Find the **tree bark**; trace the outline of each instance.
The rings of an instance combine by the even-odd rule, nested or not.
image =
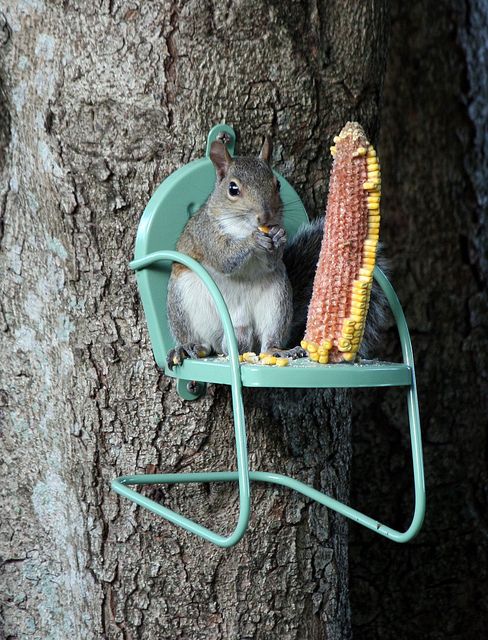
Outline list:
[[[2,440],[2,517],[1,521],[3,632],[6,638],[213,639],[343,639],[349,637],[347,526],[343,519],[283,489],[253,487],[251,530],[237,547],[226,552],[182,531],[110,492],[109,481],[121,474],[230,468],[234,465],[231,406],[227,388],[210,387],[206,396],[195,403],[183,402],[154,365],[133,275],[128,271],[138,220],[151,193],[170,171],[202,154],[207,131],[216,122],[227,121],[239,132],[241,153],[257,151],[263,133],[274,134],[276,166],[294,182],[313,215],[324,210],[331,138],[349,118],[360,120],[374,141],[378,131],[378,111],[385,56],[386,10],[384,1],[352,2],[155,2],[47,3],[42,0],[9,1],[0,21],[2,104],[0,113],[2,246]],[[346,392],[275,391],[245,393],[252,468],[287,473],[345,500],[349,492],[350,402]],[[230,487],[175,487],[154,492],[168,504],[225,532],[236,519],[236,491]]]
[[[416,359],[421,417],[423,428],[427,494],[427,515],[420,537],[402,549],[385,545],[357,527],[351,527],[351,595],[354,635],[357,640],[440,639],[462,640],[488,637],[487,573],[487,473],[488,283],[487,240],[488,192],[487,114],[488,97],[487,56],[488,10],[486,2],[450,0],[446,2],[392,3],[391,47],[386,74],[379,149],[383,162],[383,235],[387,254],[393,258],[393,278],[411,328]],[[400,526],[406,525],[413,500],[408,430],[397,417],[404,404],[390,392],[373,394],[364,414],[372,417],[356,431],[353,470],[354,503],[368,504],[369,510]],[[384,349],[388,356],[397,351],[393,337]]]

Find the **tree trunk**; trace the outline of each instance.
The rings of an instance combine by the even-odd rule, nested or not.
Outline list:
[[[211,386],[205,398],[191,404],[180,399],[172,382],[155,369],[134,278],[127,269],[141,212],[157,184],[180,165],[202,155],[206,134],[213,124],[226,120],[238,130],[241,153],[257,151],[263,133],[274,134],[276,166],[294,182],[313,215],[324,209],[331,138],[348,119],[360,119],[374,141],[378,130],[378,110],[385,55],[386,21],[385,2],[226,2],[128,2],[45,3],[41,0],[11,2],[0,16],[2,105],[0,111],[2,246],[2,315],[3,365],[0,401],[3,407],[2,518],[1,522],[3,619],[6,638],[288,639],[349,638],[347,526],[344,520],[288,491],[253,486],[250,532],[233,550],[224,551],[178,529],[110,492],[109,483],[117,475],[156,471],[213,470],[235,466],[229,390]],[[245,393],[252,468],[288,473],[344,500],[349,495],[350,405],[346,392],[275,391]],[[154,492],[171,505],[225,532],[235,522],[237,495],[232,487],[175,487]]]
[[[426,469],[427,513],[424,527],[418,538],[403,548],[386,546],[354,526],[351,537],[351,595],[354,635],[357,640],[440,639],[463,640],[488,637],[488,606],[485,589],[488,582],[487,457],[488,299],[487,225],[488,201],[487,107],[488,103],[487,3],[478,0],[410,3],[397,0],[392,3],[391,47],[386,74],[379,151],[383,160],[383,234],[387,255],[394,257],[393,278],[410,325],[416,359]],[[390,392],[374,394],[366,415],[372,416],[356,433],[353,471],[354,501],[369,505],[369,509],[402,527],[411,508],[412,484],[407,426],[398,420],[399,399]],[[393,354],[395,347],[392,339],[385,351]]]

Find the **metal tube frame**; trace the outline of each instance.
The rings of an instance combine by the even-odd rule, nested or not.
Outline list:
[[[237,342],[228,309],[218,287],[201,264],[189,257],[176,251],[159,251],[131,262],[130,266],[135,270],[143,269],[162,261],[178,262],[192,270],[200,277],[213,299],[220,315],[229,351],[230,383],[232,395],[237,463],[237,471],[135,475],[119,477],[111,483],[114,491],[173,523],[221,547],[227,548],[235,545],[242,537],[247,529],[250,512],[250,480],[281,485],[297,491],[305,496],[322,504],[377,533],[399,543],[405,543],[416,536],[423,523],[426,502],[420,422],[412,345],[404,313],[394,290],[384,273],[376,266],[373,276],[384,292],[394,315],[400,338],[403,360],[411,369],[412,377],[407,399],[413,467],[415,506],[411,525],[403,532],[397,531],[301,482],[283,475],[270,472],[249,471],[245,420],[242,396],[242,386]],[[237,482],[239,489],[239,518],[234,530],[229,536],[223,536],[152,500],[131,489],[130,485],[190,483],[196,482]]]

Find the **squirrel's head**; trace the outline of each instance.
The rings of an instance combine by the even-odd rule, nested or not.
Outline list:
[[[280,196],[280,183],[271,170],[270,162],[272,149],[271,139],[266,138],[258,157],[231,157],[225,145],[219,141],[214,141],[211,146],[210,156],[216,171],[216,182],[215,189],[211,197],[211,204],[224,211],[229,216],[233,214],[237,217],[245,217],[252,227],[280,223],[282,218],[282,202]]]

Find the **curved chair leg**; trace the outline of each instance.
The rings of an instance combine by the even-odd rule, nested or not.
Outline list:
[[[212,472],[161,474],[149,474],[130,476],[123,476],[111,482],[112,489],[126,498],[179,526],[221,547],[230,547],[236,544],[242,537],[246,531],[249,519],[250,505],[249,473],[247,455],[247,440],[241,386],[239,381],[233,381],[232,390],[233,409],[237,458],[237,472]],[[239,518],[234,532],[227,537],[217,533],[135,491],[128,485],[140,485],[213,482],[214,481],[222,482],[227,481],[238,482],[239,488]]]
[[[229,352],[229,359],[231,376],[230,380],[232,397],[237,463],[237,472],[224,473],[225,478],[212,473],[139,475],[135,476],[124,476],[113,481],[111,486],[119,494],[193,533],[222,547],[231,547],[241,539],[247,528],[250,510],[250,492],[246,429],[242,395],[242,387],[238,349],[233,327],[226,304],[217,286],[203,267],[190,257],[175,251],[160,251],[130,264],[136,270],[145,268],[163,261],[180,262],[198,274],[207,288],[215,303],[221,318]],[[160,483],[212,482],[218,478],[220,482],[224,480],[237,481],[239,486],[239,518],[234,532],[228,536],[223,536],[164,506],[140,494],[127,485],[140,485]],[[188,399],[194,400],[204,388],[196,389],[194,393],[186,387],[187,381],[180,384],[180,390],[189,395]]]

